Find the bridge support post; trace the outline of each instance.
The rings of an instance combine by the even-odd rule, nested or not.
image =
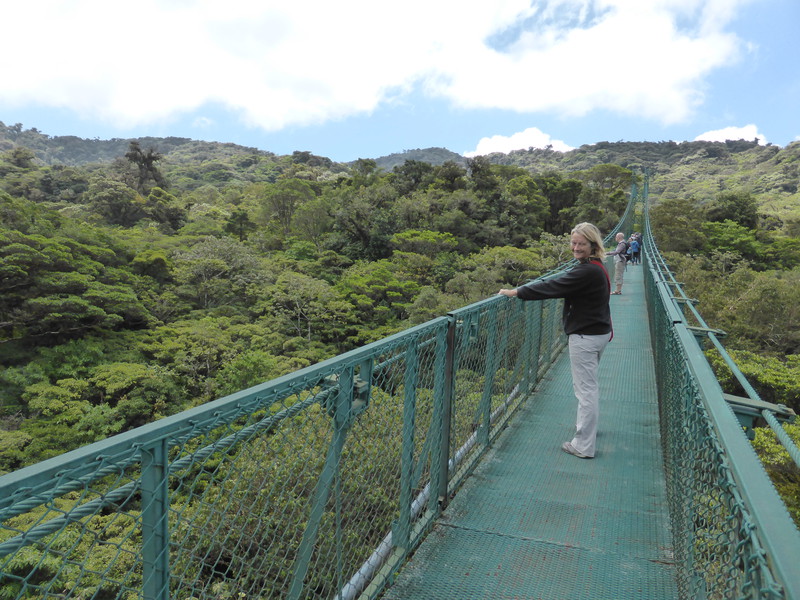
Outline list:
[[[334,401],[332,416],[333,436],[327,453],[326,461],[315,488],[309,518],[298,549],[293,578],[286,599],[296,600],[302,597],[304,582],[309,566],[311,557],[327,502],[334,484],[339,475],[339,468],[342,452],[351,422],[351,411],[354,388],[354,368],[350,367],[343,371],[338,380],[339,389]]]
[[[452,319],[447,330],[441,330],[437,333],[436,346],[433,417],[432,421],[431,434],[433,441],[430,456],[431,485],[428,506],[430,511],[437,515],[442,505],[442,479],[444,478],[444,493],[447,494],[447,489],[449,449],[449,421],[450,415],[449,406],[445,418],[445,401],[451,388],[449,384],[448,361],[450,331],[454,328]],[[442,459],[443,455],[445,468],[442,470]]]
[[[439,441],[438,468],[438,485],[437,489],[432,490],[437,496],[440,509],[442,510],[447,506],[449,493],[449,459],[452,412],[452,402],[454,390],[456,319],[451,316],[446,335],[444,362],[444,380],[441,387],[441,431]]]
[[[169,600],[169,531],[168,520],[169,504],[167,478],[168,472],[167,440],[161,439],[151,446],[142,449],[142,487],[141,491],[142,517],[143,598],[147,600]]]

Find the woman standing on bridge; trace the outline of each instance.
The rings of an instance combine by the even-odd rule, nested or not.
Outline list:
[[[541,300],[551,298],[564,298],[563,325],[569,340],[569,350],[574,392],[578,401],[576,432],[572,440],[561,445],[564,451],[581,458],[593,458],[595,454],[596,437],[599,415],[599,393],[598,372],[600,358],[607,344],[613,336],[609,301],[611,284],[603,263],[606,254],[601,234],[592,223],[581,223],[572,230],[570,241],[571,251],[579,264],[569,271],[550,280],[532,282],[513,289],[500,289],[499,294],[524,300]]]
[[[607,253],[608,256],[614,256],[614,279],[616,287],[615,291],[610,293],[613,295],[621,295],[624,275],[626,269],[627,263],[626,255],[628,247],[625,241],[625,236],[623,232],[618,232],[615,237],[617,244],[616,250]]]

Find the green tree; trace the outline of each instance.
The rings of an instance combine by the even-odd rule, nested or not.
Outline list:
[[[582,182],[574,178],[565,178],[562,174],[555,172],[549,172],[533,178],[538,188],[546,199],[550,210],[544,224],[544,230],[549,233],[560,234],[570,231],[575,224],[570,212],[572,208],[578,201],[583,186]]]
[[[745,228],[752,229],[756,228],[758,221],[758,206],[756,201],[750,193],[742,192],[725,192],[719,194],[710,206],[706,209],[706,219],[710,221],[721,222],[728,220],[735,222]]]
[[[503,195],[503,210],[498,219],[499,224],[506,229],[505,245],[522,247],[532,239],[538,238],[543,231],[549,212],[549,206],[546,199],[539,189],[534,179],[525,173],[511,178],[507,181]]]
[[[309,184],[298,179],[283,179],[274,185],[266,187],[259,199],[260,207],[259,219],[261,223],[267,226],[274,226],[283,236],[290,235],[293,216],[298,207],[315,197],[314,191]]]
[[[683,254],[672,253],[667,255],[670,266],[685,284],[687,295],[698,299],[704,319],[713,327],[721,329],[728,333],[727,346],[734,349],[744,349],[770,354],[800,354],[800,320],[795,299],[797,287],[800,283],[800,274],[796,271],[783,272],[777,271],[756,272],[741,263],[724,274],[721,269],[715,269],[708,256],[690,257]]]
[[[165,226],[169,232],[177,231],[185,221],[186,217],[186,211],[180,207],[176,197],[159,187],[155,187],[151,189],[144,203],[143,210],[148,217]]]
[[[154,420],[185,408],[180,401],[175,402],[176,398],[182,398],[176,378],[170,371],[158,366],[136,363],[117,362],[99,365],[93,369],[88,381],[96,392],[100,403],[113,407],[113,411],[109,416],[111,421],[118,421],[122,431],[148,423]]]
[[[469,262],[476,267],[482,266],[495,275],[498,288],[502,284],[521,285],[542,274],[542,257],[537,251],[530,249],[521,249],[508,246],[499,247],[486,248],[479,253],[471,257]]]
[[[706,240],[706,251],[715,250],[725,252],[734,252],[751,261],[758,259],[761,252],[761,245],[755,236],[755,232],[731,220],[726,220],[722,222],[706,222],[702,224],[702,231]]]
[[[141,343],[141,349],[146,357],[177,376],[176,385],[183,385],[186,389],[186,396],[198,402],[206,401],[212,398],[216,392],[214,385],[214,379],[219,370],[242,352],[244,344],[239,336],[240,330],[230,318],[206,315],[199,318],[185,321],[179,321],[153,329],[149,339]]]
[[[372,159],[365,159],[359,158],[352,164],[352,175],[351,184],[353,188],[370,187],[377,183],[380,178],[381,172],[377,165],[376,161]]]
[[[243,209],[235,209],[226,220],[224,230],[234,235],[242,242],[247,238],[248,234],[257,228],[256,224],[250,220],[248,212]]]
[[[450,311],[460,307],[463,302],[462,298],[442,292],[431,286],[424,286],[409,308],[407,322],[411,324],[421,324],[446,314]]]
[[[630,188],[633,175],[630,170],[613,164],[601,164],[576,174],[584,183],[577,203],[567,212],[571,217],[572,224],[585,221],[593,222],[602,230],[607,230],[615,226],[627,203],[627,192]]]
[[[468,185],[467,170],[452,161],[446,161],[441,165],[433,169],[433,181],[432,186],[438,189],[449,193],[466,189]]]
[[[800,237],[793,237],[773,236],[768,243],[761,246],[761,257],[766,265],[775,267],[782,270],[790,270],[800,267]]]
[[[498,283],[501,279],[497,271],[485,265],[475,265],[472,269],[459,272],[450,280],[446,283],[445,288],[446,292],[462,299],[462,304],[468,304],[485,298],[493,294],[496,294],[499,287]]]
[[[315,245],[318,251],[322,250],[325,236],[332,231],[334,222],[333,214],[333,203],[328,196],[313,198],[299,205],[292,216],[291,227],[292,232]]]
[[[800,528],[800,478],[796,464],[787,450],[778,440],[774,432],[768,428],[756,428],[753,444],[775,487],[785,504],[796,525]],[[800,423],[787,423],[782,426],[796,446],[800,446]]]
[[[778,356],[744,350],[732,349],[729,354],[741,372],[754,387],[762,400],[776,404],[781,404],[791,408],[800,414],[800,353]],[[717,354],[708,352],[709,358],[718,379],[725,390],[731,394],[744,395],[743,391],[727,366]]]
[[[43,169],[38,181],[38,189],[26,197],[36,201],[77,203],[83,201],[83,196],[88,189],[90,175],[83,169],[61,165],[53,165]]]
[[[340,351],[351,348],[349,337],[358,330],[360,323],[354,306],[342,297],[341,291],[326,281],[296,272],[284,271],[264,294],[264,300],[258,303],[258,314],[262,315],[261,320],[269,320],[271,328],[279,331],[284,338],[295,338],[289,346],[298,346],[295,350],[286,345],[282,347],[284,353],[288,351],[293,357],[304,356],[310,358],[319,351],[324,352],[326,358]],[[300,345],[315,348],[309,356]],[[323,346],[332,344],[335,348],[327,347],[324,351]],[[313,360],[318,360],[322,357],[318,356]]]
[[[17,169],[32,169],[35,165],[35,153],[28,148],[17,146],[0,155],[0,165],[4,162]],[[4,174],[1,165],[0,167],[0,174]]]
[[[395,265],[397,274],[400,278],[409,280],[417,283],[422,286],[426,286],[433,285],[435,275],[434,271],[436,263],[433,258],[426,255],[414,252],[404,252],[397,249],[393,254],[391,260]]]
[[[288,357],[275,356],[263,350],[250,350],[237,356],[222,366],[214,377],[216,389],[220,395],[228,395],[268,381],[297,369],[297,364]]]
[[[0,471],[0,476],[20,468],[27,464],[25,449],[33,439],[30,434],[19,429],[13,430],[0,429]]]
[[[154,185],[163,189],[167,187],[166,182],[156,165],[163,157],[155,148],[150,148],[143,150],[138,141],[131,141],[128,150],[124,157],[137,168],[138,174],[136,189],[141,195],[145,195],[148,191],[148,182],[152,181]]]
[[[147,276],[159,282],[164,282],[171,278],[172,261],[168,256],[165,250],[156,248],[147,248],[136,255],[132,260],[130,264],[132,271],[138,274]]]
[[[339,197],[339,208],[335,215],[334,227],[340,237],[341,241],[336,249],[355,260],[361,259],[376,260],[387,257],[390,252],[388,241],[395,229],[392,205],[396,198],[396,190],[383,182],[369,187],[363,187],[354,191],[349,189],[344,190]]]
[[[390,181],[396,188],[400,197],[414,192],[418,190],[423,190],[433,181],[434,167],[428,163],[414,160],[406,160],[403,164],[394,167]]]
[[[396,233],[391,237],[390,241],[393,247],[401,251],[418,253],[432,258],[440,253],[450,251],[456,248],[458,244],[456,237],[449,233],[426,230],[418,230],[411,229]]]
[[[485,201],[481,199],[471,190],[459,190],[452,193],[443,195],[437,191],[431,191],[424,200],[428,205],[429,220],[426,229],[453,234],[458,241],[458,252],[465,255],[475,251],[487,242],[487,228],[494,227],[494,222],[487,224],[483,222],[486,216]],[[492,246],[499,237],[490,238]]]
[[[132,287],[135,277],[116,264],[123,258],[110,248],[84,243],[59,233],[57,237],[49,238],[42,236],[0,231],[0,271],[3,275],[0,285],[0,329],[6,339],[23,340],[27,343],[47,343],[83,335],[92,330],[112,330],[121,327],[140,327],[148,323],[149,313]]]
[[[144,201],[135,191],[122,183],[102,177],[93,177],[90,181],[89,188],[86,194],[86,198],[91,207],[109,223],[126,227],[130,227],[146,216]]]
[[[491,202],[497,199],[501,192],[501,178],[497,175],[496,170],[486,156],[477,156],[467,161],[471,186],[478,196],[483,199]]]
[[[176,253],[174,260],[175,266],[174,276],[180,286],[178,291],[195,301],[200,308],[209,308],[229,303],[242,305],[242,299],[248,286],[259,281],[259,261],[251,250],[239,242],[228,237],[220,238],[208,237],[184,252]]]
[[[702,229],[703,220],[702,212],[694,201],[685,199],[670,199],[661,201],[652,208],[650,216],[656,242],[663,252],[670,251],[688,253],[700,250],[705,246],[706,237]]]
[[[359,321],[381,325],[394,324],[406,317],[406,311],[421,288],[416,282],[400,279],[395,271],[395,265],[387,259],[373,262],[359,262],[343,273],[336,286],[343,298],[355,306]]]

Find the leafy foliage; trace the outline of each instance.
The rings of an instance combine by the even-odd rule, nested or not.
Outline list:
[[[769,428],[756,428],[754,446],[778,492],[785,503],[789,512],[797,526],[800,527],[800,469],[794,462],[785,448],[777,441],[777,437]],[[800,446],[800,424],[783,424],[784,429],[796,446]]]
[[[3,440],[1,469],[8,470],[236,390],[337,354],[492,294],[499,286],[520,284],[569,257],[564,235],[577,221],[592,220],[605,230],[616,222],[630,188],[649,168],[651,196],[659,200],[652,214],[662,248],[679,252],[673,259],[702,302],[704,315],[756,358],[798,354],[800,343],[791,297],[800,260],[800,215],[796,185],[800,158],[800,143],[781,149],[743,141],[674,143],[603,142],[565,153],[536,149],[467,159],[443,149],[411,150],[387,157],[342,164],[300,150],[286,157],[240,146],[171,138],[99,141],[49,135],[0,123],[0,412]]]

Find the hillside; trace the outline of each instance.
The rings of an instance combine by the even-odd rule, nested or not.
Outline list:
[[[613,163],[640,173],[646,168],[651,175],[649,191],[653,199],[691,199],[707,203],[722,191],[751,193],[763,213],[775,216],[782,220],[800,218],[800,141],[782,148],[772,145],[762,146],[754,142],[740,140],[723,142],[601,142],[564,153],[546,149],[531,149],[487,156],[493,163],[520,166],[535,172],[554,170],[567,172],[587,169],[603,163]]]
[[[564,153],[548,149],[532,149],[486,155],[486,159],[492,164],[522,167],[535,175],[552,171],[567,172],[582,171],[601,164],[611,163],[642,173],[646,167],[651,176],[649,189],[652,198],[693,199],[705,204],[721,191],[742,192],[752,194],[763,213],[780,221],[800,219],[800,141],[783,148],[771,145],[763,146],[754,141],[737,140],[724,142],[599,142]],[[288,168],[295,170],[294,176],[307,179],[329,179],[346,172],[353,166],[301,151],[282,157],[268,151],[229,143],[209,142],[174,137],[97,140],[84,139],[73,136],[49,136],[35,128],[25,129],[19,124],[7,126],[0,122],[0,154],[18,146],[30,149],[41,164],[73,166],[111,163],[125,155],[131,141],[138,142],[142,148],[155,148],[163,157],[162,168],[174,185],[186,189],[196,188],[198,180],[216,186],[238,180],[244,183],[272,182]],[[410,160],[438,166],[450,161],[463,168],[469,163],[465,157],[444,148],[411,149],[372,159],[382,172],[389,172]]]

